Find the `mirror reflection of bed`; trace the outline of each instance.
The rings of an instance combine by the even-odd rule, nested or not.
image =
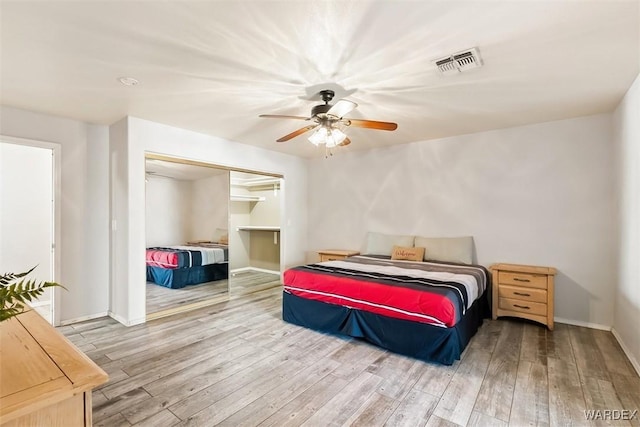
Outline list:
[[[269,225],[274,228],[279,227],[280,180],[253,174],[240,173],[202,163],[148,155],[146,161],[146,267],[147,271],[146,294],[146,311],[149,319],[197,308],[270,287],[280,286],[279,232],[239,231],[237,227],[251,226],[251,221],[270,220]]]

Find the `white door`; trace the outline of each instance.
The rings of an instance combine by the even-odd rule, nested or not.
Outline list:
[[[0,271],[18,273],[24,272],[35,266],[37,268],[27,277],[40,281],[54,281],[54,208],[53,149],[4,142],[0,142]],[[38,300],[32,303],[33,307],[45,317],[49,322],[53,323],[53,290],[49,287]]]

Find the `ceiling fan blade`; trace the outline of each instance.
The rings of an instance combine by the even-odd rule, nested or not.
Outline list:
[[[306,120],[310,120],[310,118],[306,117],[299,116],[285,115],[264,114],[262,114],[258,117],[265,118],[280,118],[293,119]]]
[[[347,137],[339,144],[337,145],[340,146],[345,146],[350,144],[351,142],[351,140]]]
[[[341,99],[327,111],[327,114],[335,116],[339,118],[343,117],[357,107],[359,105],[354,102],[342,99]]]
[[[309,125],[297,130],[278,139],[277,138],[277,142],[284,142],[289,140],[295,137],[313,129],[320,125],[317,124],[313,124],[315,125]]]
[[[367,128],[379,130],[384,130],[391,131],[396,130],[398,125],[396,123],[388,122],[377,121],[356,119],[347,119],[350,123],[350,125],[357,127]]]

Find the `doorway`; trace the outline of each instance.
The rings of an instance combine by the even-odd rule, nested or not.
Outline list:
[[[272,283],[279,280],[280,270],[280,252],[281,194],[282,178],[247,172],[231,171],[230,176],[231,191],[230,198],[230,285],[231,294],[250,293],[268,287]]]
[[[234,171],[228,168],[206,163],[168,157],[147,153],[145,161],[146,215],[146,262],[147,266],[146,301],[147,320],[170,315],[214,304],[234,298],[238,295],[280,285],[280,255],[278,251],[275,264],[271,264],[269,269],[252,270],[242,255],[251,253],[251,237],[238,231],[237,217],[234,212],[239,209],[250,214],[256,202],[251,200],[267,200],[264,196],[243,197],[238,195],[259,192],[266,189],[252,186],[257,191],[250,191],[248,185],[239,190],[235,184],[234,174],[247,172]],[[280,178],[260,175],[273,181],[269,185],[271,194],[280,192]],[[273,203],[280,202],[263,203],[262,208],[273,212]],[[279,249],[279,215],[276,220],[278,227],[277,245]],[[248,221],[241,220],[242,225],[251,225]]]
[[[0,140],[0,270],[6,272],[21,273],[35,267],[34,271],[26,278],[38,281],[58,281],[58,260],[55,242],[59,240],[56,214],[59,185],[56,156],[60,146],[55,144],[2,136]],[[55,309],[57,304],[55,288],[47,288],[41,296],[29,304],[51,324],[58,324]]]

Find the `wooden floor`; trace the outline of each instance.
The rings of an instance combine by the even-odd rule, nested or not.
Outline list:
[[[222,280],[187,286],[183,288],[173,289],[158,285],[152,282],[146,282],[146,313],[153,313],[201,302],[230,293],[232,295],[250,293],[257,289],[279,286],[280,275],[251,270],[247,270],[231,274],[228,280]]]
[[[486,321],[472,341],[460,361],[452,366],[436,365],[397,355],[357,340],[322,334],[281,321],[281,287],[243,296],[237,296],[221,304],[127,328],[107,318],[66,326],[60,330],[110,374],[110,382],[93,392],[94,426],[161,426],[184,425],[265,426],[335,426],[348,425],[371,426],[440,426],[609,425],[603,421],[590,424],[585,418],[585,410],[640,410],[640,380],[610,332],[558,324],[553,333],[540,326],[513,320]],[[632,421],[618,421],[613,425],[640,425],[638,416]]]

